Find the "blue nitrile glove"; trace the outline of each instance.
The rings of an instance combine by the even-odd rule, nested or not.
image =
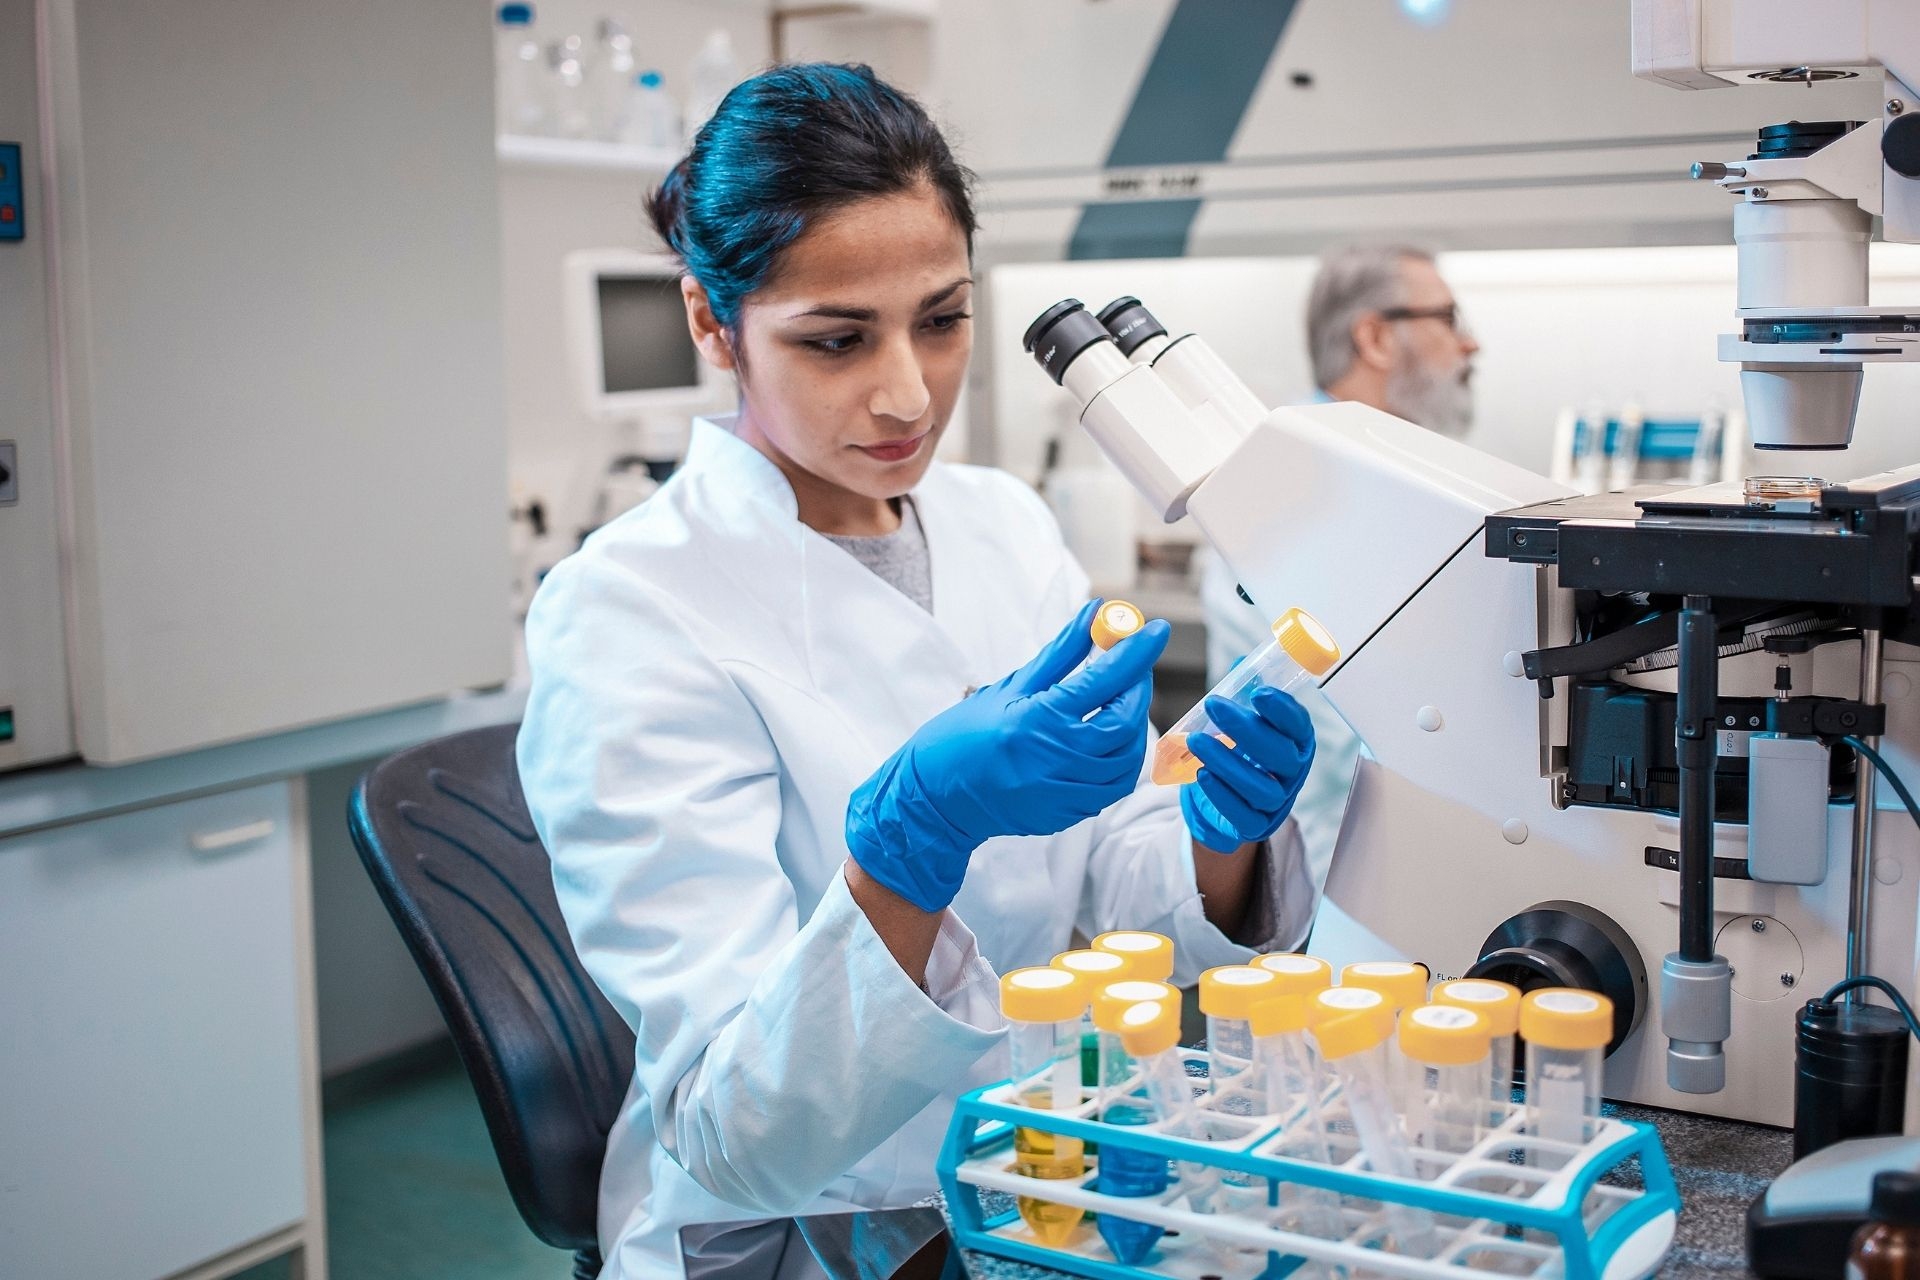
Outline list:
[[[852,858],[874,879],[923,910],[941,912],[959,891],[971,853],[992,836],[1055,834],[1107,808],[1134,790],[1144,757],[1152,665],[1165,647],[1170,628],[1156,620],[1076,670],[1092,649],[1088,631],[1097,603],[1091,603],[1028,664],[929,720],[850,796],[845,834]]]
[[[1181,808],[1192,837],[1203,846],[1224,853],[1271,836],[1286,819],[1309,772],[1316,747],[1310,715],[1289,693],[1263,685],[1252,694],[1252,709],[1218,696],[1208,696],[1205,706],[1213,724],[1236,744],[1231,749],[1212,734],[1190,734],[1186,745],[1202,764],[1195,781],[1181,787]]]

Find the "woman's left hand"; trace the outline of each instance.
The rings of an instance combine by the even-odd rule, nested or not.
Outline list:
[[[1298,701],[1282,690],[1262,686],[1253,693],[1250,708],[1214,695],[1205,700],[1207,711],[1217,729],[1235,744],[1230,748],[1212,734],[1191,734],[1186,745],[1202,764],[1195,781],[1181,787],[1181,808],[1195,842],[1222,853],[1231,853],[1245,843],[1267,839],[1284,823],[1308,774],[1316,748],[1311,718]]]

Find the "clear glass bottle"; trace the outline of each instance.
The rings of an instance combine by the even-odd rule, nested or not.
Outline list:
[[[570,35],[554,42],[548,47],[548,60],[552,132],[557,136],[570,139],[586,139],[592,134],[592,106],[588,87],[584,45],[579,35]]]
[[[1479,1012],[1488,1019],[1490,1028],[1489,1127],[1498,1127],[1511,1114],[1515,1051],[1522,995],[1518,988],[1504,982],[1471,978],[1443,982],[1434,987],[1430,997],[1434,1003],[1455,1005]]]
[[[1612,1036],[1614,1012],[1610,999],[1592,992],[1567,988],[1547,988],[1528,993],[1522,1000],[1518,1032],[1526,1044],[1526,1134],[1577,1148],[1591,1140],[1599,1124],[1604,1051]],[[1555,1169],[1568,1161],[1573,1153],[1529,1149],[1529,1163]]]
[[[633,90],[637,73],[632,38],[620,20],[603,16],[597,25],[595,46],[587,74],[592,106],[591,133],[599,140],[620,142],[628,133],[634,104]]]
[[[630,145],[666,152],[677,152],[683,147],[683,139],[678,108],[672,96],[666,89],[660,71],[647,69],[634,77],[626,136],[622,139]]]
[[[1488,1113],[1486,1089],[1491,1031],[1487,1018],[1472,1010],[1453,1005],[1429,1004],[1403,1010],[1397,1025],[1401,1055],[1414,1066],[1417,1085],[1409,1091],[1405,1113],[1409,1139],[1413,1147],[1460,1155],[1476,1146],[1485,1130]]]
[[[502,134],[524,136],[540,135],[549,131],[542,50],[534,31],[534,6],[527,3],[501,3],[496,14],[496,130]]]
[[[713,115],[719,104],[740,78],[730,34],[724,27],[711,30],[689,68],[685,123],[686,140],[690,144],[700,128]]]
[[[1039,1111],[1065,1112],[1077,1109],[1083,1099],[1078,1057],[1080,1022],[1088,1003],[1088,987],[1081,976],[1063,968],[1020,968],[1001,976],[1001,1010],[1009,1025],[1009,1047],[1014,1095],[1019,1105]],[[1087,1171],[1083,1141],[1041,1128],[1015,1127],[1016,1173],[1045,1180],[1077,1179]],[[1082,1209],[1031,1197],[1018,1198],[1019,1213],[1037,1238],[1050,1245],[1060,1245],[1072,1236],[1083,1216]]]
[[[1289,691],[1326,676],[1340,660],[1340,650],[1324,627],[1307,612],[1291,608],[1272,624],[1273,640],[1237,664],[1208,694],[1249,706],[1254,693],[1263,686]],[[1233,742],[1213,724],[1203,697],[1156,744],[1151,778],[1160,785],[1180,785],[1194,781],[1201,763],[1186,745],[1189,734],[1209,732],[1231,746]]]

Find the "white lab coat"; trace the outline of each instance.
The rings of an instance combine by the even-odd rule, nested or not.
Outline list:
[[[845,887],[844,811],[850,792],[931,716],[1028,660],[1083,602],[1088,584],[1039,498],[1008,475],[981,468],[936,464],[913,494],[930,549],[934,609],[930,615],[798,519],[794,494],[777,468],[720,422],[697,423],[684,467],[654,498],[600,530],[547,577],[526,624],[533,685],[517,750],[526,796],[552,859],[559,900],[583,963],[637,1034],[635,1075],[610,1140],[601,1183],[600,1234],[608,1280],[679,1276],[678,1229],[686,1224],[915,1203],[935,1190],[934,1160],[955,1096],[1005,1074],[995,970],[1047,962],[1072,936],[1121,926],[1162,931],[1176,938],[1183,977],[1251,955],[1205,922],[1175,790],[1150,785],[1060,836],[994,839],[981,847],[939,933],[923,993],[897,965]],[[1291,824],[1275,838],[1266,879],[1285,903],[1264,946],[1289,945],[1303,934],[1311,898]]]

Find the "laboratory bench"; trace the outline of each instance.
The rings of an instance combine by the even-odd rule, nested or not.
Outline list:
[[[1792,1131],[1744,1122],[1625,1105],[1607,1108],[1620,1119],[1652,1124],[1661,1135],[1683,1202],[1674,1243],[1658,1274],[1665,1280],[1720,1280],[1751,1275],[1746,1267],[1745,1217],[1748,1206],[1792,1160]],[[967,1263],[972,1280],[1063,1280],[1066,1274],[979,1252],[968,1252]]]
[[[314,850],[325,849],[335,878],[363,881],[346,842],[344,792],[361,763],[445,734],[520,719],[526,691],[510,686],[317,725],[250,740],[111,768],[67,762],[0,775],[0,1004],[0,1145],[11,1167],[33,1172],[0,1188],[0,1270],[11,1276],[97,1275],[212,1280],[287,1253],[304,1280],[326,1277],[319,1118],[321,1062],[316,967]]]

